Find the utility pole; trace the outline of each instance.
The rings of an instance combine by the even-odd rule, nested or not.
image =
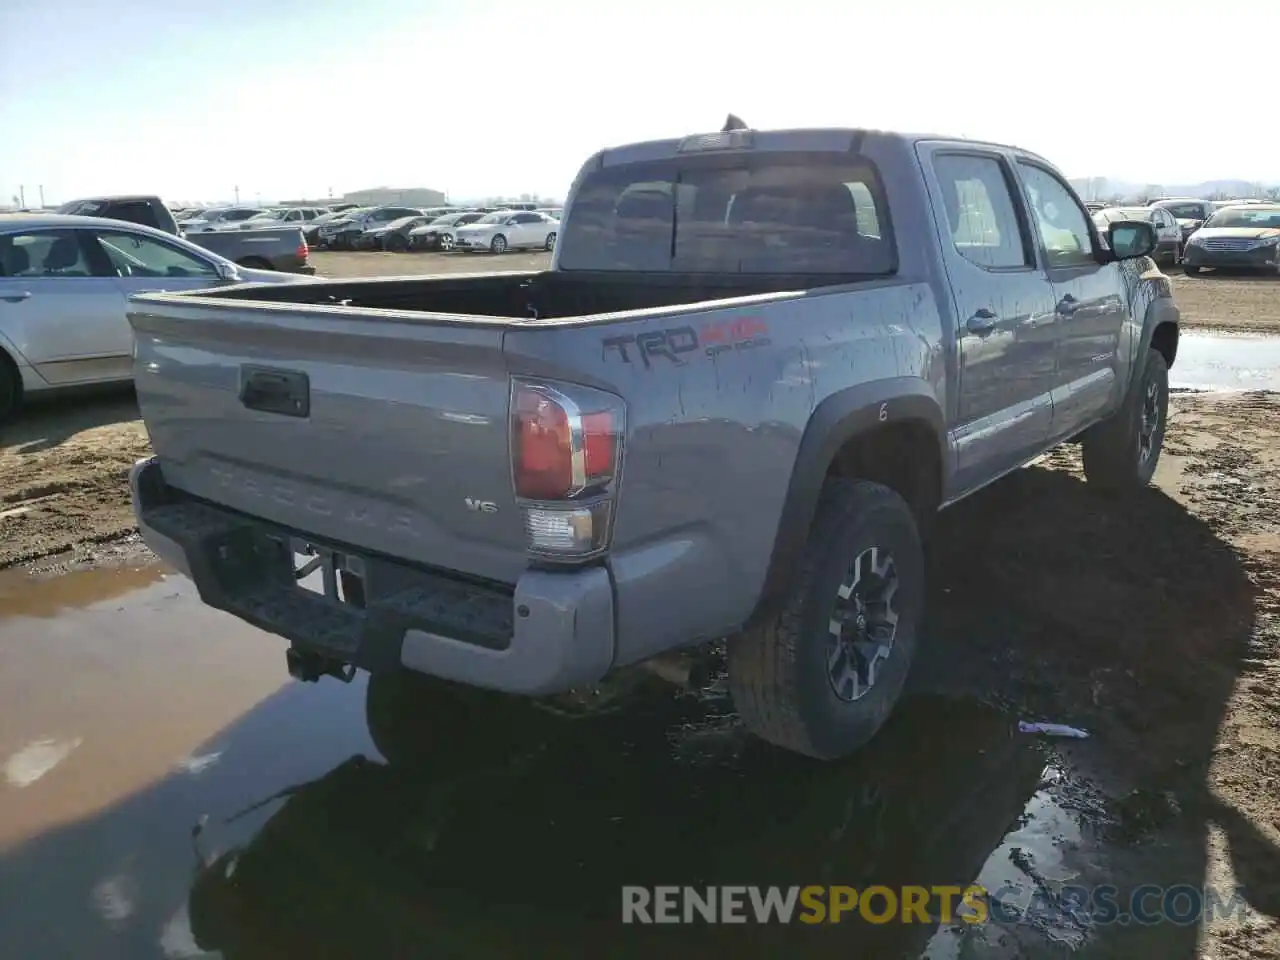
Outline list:
[[[238,206],[240,202],[240,189],[238,185],[234,187],[235,198],[235,202]]]
[[[45,199],[43,189],[43,185],[39,185],[40,206],[43,208],[45,207]]]
[[[19,184],[19,207],[25,209],[26,205],[25,201],[25,197],[24,186],[21,184]]]

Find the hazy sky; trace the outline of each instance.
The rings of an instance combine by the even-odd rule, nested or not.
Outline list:
[[[228,199],[237,185],[243,200],[322,196],[377,185],[437,187],[455,198],[522,192],[562,195],[583,158],[602,145],[716,129],[731,110],[756,127],[811,125],[863,126],[964,135],[1013,142],[1044,154],[1072,176],[1100,175],[1161,184],[1221,177],[1280,181],[1280,121],[1264,103],[1277,89],[1271,53],[1280,30],[1280,3],[1232,0],[1212,8],[1172,2],[1003,3],[980,0],[645,2],[536,0],[0,0],[0,203],[25,184],[27,203],[59,202],[85,194],[142,191],[177,200]]]

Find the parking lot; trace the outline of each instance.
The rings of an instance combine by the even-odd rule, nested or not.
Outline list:
[[[407,941],[451,955],[504,956],[534,939],[552,956],[775,956],[796,944],[777,929],[685,928],[671,937],[613,926],[619,884],[731,884],[749,866],[751,883],[821,883],[838,861],[840,882],[1014,883],[1032,891],[1056,882],[1246,887],[1246,922],[1212,926],[1207,947],[1190,925],[1092,927],[1065,909],[1011,929],[944,924],[926,944],[925,927],[864,925],[815,932],[803,954],[890,957],[928,948],[930,957],[1058,957],[1091,943],[1102,957],[1274,957],[1280,908],[1280,574],[1280,394],[1178,392],[1155,486],[1120,514],[1084,486],[1077,449],[1066,447],[945,513],[931,561],[930,620],[912,694],[882,735],[855,760],[820,768],[760,746],[740,730],[720,684],[687,696],[624,675],[594,691],[590,723],[496,696],[400,688],[395,681],[288,683],[281,641],[201,606],[191,585],[157,566],[134,534],[125,473],[150,448],[129,392],[41,404],[0,434],[0,619],[9,638],[0,694],[7,706],[0,744],[10,790],[0,795],[0,923],[16,956],[148,955],[158,942],[167,957],[392,956]],[[1280,281],[1173,277],[1185,325],[1225,335],[1280,332]],[[342,253],[313,253],[318,273],[334,277],[541,269],[548,256]],[[1090,731],[1085,741],[1041,741],[1010,730],[1015,717],[1061,721]],[[51,928],[52,905],[91,890],[89,909]]]

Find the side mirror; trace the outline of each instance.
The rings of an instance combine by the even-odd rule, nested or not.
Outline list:
[[[1109,224],[1108,235],[1109,245],[1115,260],[1126,260],[1150,255],[1156,249],[1157,239],[1154,227],[1149,221],[1116,221]]]
[[[220,262],[216,264],[216,271],[219,278],[226,281],[235,282],[240,280],[241,278],[234,264],[226,262]]]

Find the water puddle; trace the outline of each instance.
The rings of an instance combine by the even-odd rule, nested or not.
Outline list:
[[[1185,330],[1180,336],[1177,359],[1171,374],[1171,387],[1194,390],[1261,390],[1280,391],[1280,337],[1249,334],[1213,334]]]
[[[287,682],[281,641],[202,605],[188,581],[152,569],[82,572],[47,581],[0,578],[0,699],[6,710],[0,741],[0,924],[13,956],[100,955],[161,956],[257,956],[266,948],[280,956],[530,955],[697,956],[1044,957],[1091,949],[1097,934],[1061,900],[1067,886],[1101,882],[1110,868],[1082,791],[1044,739],[1018,733],[1014,717],[969,700],[919,695],[904,702],[881,734],[848,762],[820,764],[767,747],[743,732],[722,685],[689,696],[626,674],[609,679],[591,700],[609,709],[573,709],[393,675],[311,685]],[[696,893],[741,885],[781,891],[817,886],[831,903],[837,890],[928,890],[927,918],[875,920],[858,908],[837,923],[623,924],[623,889],[662,885]],[[979,925],[945,915],[938,889],[963,890],[977,884],[1009,909]]]
[[[285,680],[282,642],[201,604],[191,583],[154,564],[140,567],[85,569],[45,579],[12,569],[0,574],[0,701],[5,707],[0,734],[0,849],[63,823],[87,815],[179,769],[201,774],[219,759],[200,747],[206,740],[278,688]]]
[[[165,568],[153,563],[130,567],[106,567],[81,570],[55,577],[43,578],[35,577],[18,567],[0,571],[0,620],[10,617],[52,617],[62,610],[88,607],[160,581],[165,575]]]

